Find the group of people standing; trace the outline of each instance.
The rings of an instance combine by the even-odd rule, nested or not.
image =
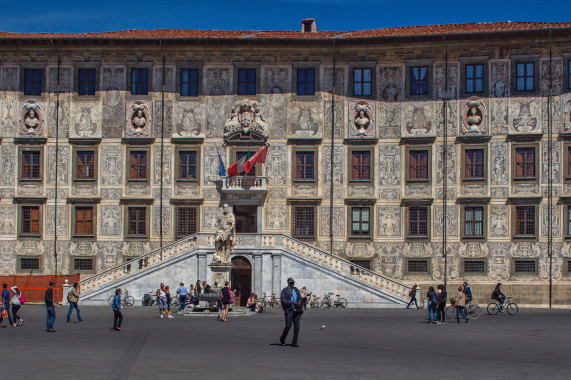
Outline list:
[[[446,316],[446,312],[445,312],[448,294],[446,288],[442,283],[435,288],[431,285],[427,292],[427,300],[428,318],[429,324],[441,324],[445,323]],[[454,303],[456,307],[456,315],[457,323],[460,323],[460,318],[464,319],[466,324],[469,320],[465,312],[466,305],[469,305],[473,298],[472,289],[466,280],[457,289],[458,291],[454,300]],[[416,283],[409,293],[410,300],[406,308],[408,309],[413,303],[419,308],[416,296],[418,286]]]
[[[21,306],[25,301],[25,299],[20,291],[17,286],[11,287],[12,296],[8,288],[7,284],[4,283],[2,286],[2,302],[0,308],[0,326],[4,318],[8,318],[9,323],[8,327],[22,326],[24,321],[19,317],[18,312]],[[18,320],[21,324],[16,324]]]

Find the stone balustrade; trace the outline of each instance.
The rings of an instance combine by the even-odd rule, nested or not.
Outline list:
[[[224,177],[223,182],[222,191],[258,191],[265,192],[267,189],[267,178],[262,176],[236,176],[232,177]]]

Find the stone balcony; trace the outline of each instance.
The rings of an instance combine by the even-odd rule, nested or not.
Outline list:
[[[267,192],[267,178],[259,176],[236,176],[232,177],[223,177],[222,191],[230,194],[235,193],[242,193],[246,192],[256,194],[262,194]]]

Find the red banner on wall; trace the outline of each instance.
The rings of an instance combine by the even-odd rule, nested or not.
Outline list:
[[[54,294],[54,300],[58,303],[62,301],[63,295],[62,285],[66,283],[66,279],[70,285],[81,280],[79,275],[54,276],[34,275],[18,275],[14,276],[0,276],[0,284],[7,284],[9,290],[12,286],[17,286],[24,295],[27,302],[44,302],[45,293],[48,288],[49,282],[53,281],[55,283]]]

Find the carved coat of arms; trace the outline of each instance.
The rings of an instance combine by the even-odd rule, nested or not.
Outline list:
[[[230,118],[225,122],[224,137],[225,142],[233,140],[255,140],[266,141],[268,137],[267,123],[264,119],[256,102],[245,100],[234,105]]]

